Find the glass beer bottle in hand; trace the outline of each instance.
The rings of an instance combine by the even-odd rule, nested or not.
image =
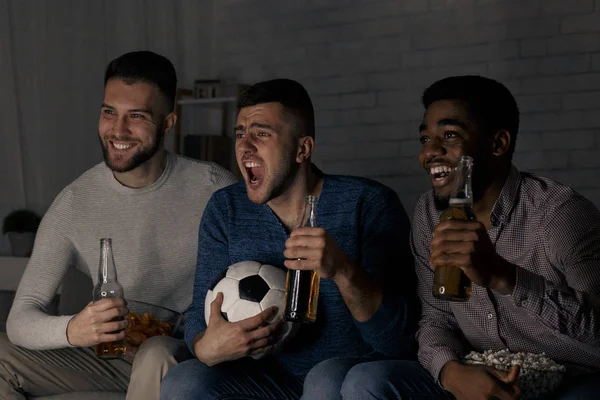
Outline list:
[[[312,271],[305,271],[288,269],[286,279],[285,306],[284,316],[287,321],[303,323],[312,323],[316,321],[320,282],[320,278],[316,272]],[[318,196],[306,196],[305,208],[302,226],[311,227],[316,227],[316,209],[318,201]]]
[[[473,211],[472,184],[472,177],[473,161],[472,157],[462,156],[457,166],[448,208],[440,215],[440,222],[451,219],[466,220],[475,220],[475,215]],[[435,272],[432,293],[436,298],[452,301],[467,301],[471,294],[471,281],[459,266],[443,266],[435,269]]]
[[[100,261],[98,273],[98,280],[93,290],[93,301],[95,302],[105,298],[124,298],[124,293],[123,288],[117,280],[117,275],[112,248],[112,240],[109,238],[102,238],[100,241]],[[102,343],[95,345],[95,352],[98,357],[108,359],[121,357],[125,349],[125,345],[124,340]],[[118,317],[114,320],[123,320],[123,317]]]

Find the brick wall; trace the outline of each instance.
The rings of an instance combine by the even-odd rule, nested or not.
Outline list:
[[[301,0],[215,0],[215,20],[213,70],[219,77],[237,79],[248,83],[275,77],[287,77],[299,80],[306,86],[314,101],[318,128],[315,162],[328,172],[367,176],[385,183],[396,189],[410,214],[418,195],[430,186],[417,162],[419,122],[423,112],[419,102],[422,91],[435,80],[453,74],[482,74],[502,81],[514,92],[522,112],[522,123],[514,162],[520,169],[537,172],[569,184],[600,206],[600,17],[600,0]]]

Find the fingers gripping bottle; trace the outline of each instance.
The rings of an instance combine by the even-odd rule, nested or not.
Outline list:
[[[117,275],[112,248],[112,240],[109,238],[102,238],[100,241],[100,260],[98,272],[98,279],[93,291],[93,301],[95,302],[105,298],[124,298],[124,291],[117,279]],[[101,343],[95,346],[95,352],[98,357],[108,359],[121,357],[125,349],[124,340],[120,340],[106,343]],[[123,317],[118,317],[114,320],[123,320]]]
[[[462,156],[458,163],[448,208],[440,215],[440,222],[451,219],[466,220],[474,220],[472,186],[472,179],[473,161],[472,157]],[[466,301],[470,298],[472,284],[469,278],[459,266],[444,266],[436,268],[435,272],[432,293],[436,298],[452,301]]]
[[[316,321],[320,282],[320,276],[314,271],[305,271],[288,269],[286,280],[285,305],[285,319],[288,321],[302,323],[312,323]],[[318,197],[314,196],[306,196],[305,207],[302,226],[313,227],[317,227],[316,218],[316,210],[318,201]]]

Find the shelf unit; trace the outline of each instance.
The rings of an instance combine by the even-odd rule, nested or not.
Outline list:
[[[227,135],[228,114],[231,106],[231,110],[234,106],[238,98],[233,96],[227,97],[203,98],[194,98],[192,89],[184,89],[180,88],[177,92],[176,112],[179,117],[174,132],[175,143],[174,144],[174,152],[177,154],[181,154],[181,145],[182,139],[181,126],[183,119],[183,106],[197,106],[215,108],[220,108],[222,113],[221,122],[221,135]]]
[[[213,105],[218,106],[223,104],[232,103],[236,104],[237,98],[235,97],[217,97],[213,98],[183,98],[178,100],[177,104],[180,105],[206,105],[204,106]]]
[[[230,131],[231,119],[239,94],[248,86],[245,85],[236,85],[235,90],[238,96],[225,96],[209,98],[197,98],[193,97],[193,90],[189,89],[178,89],[176,105],[176,112],[179,117],[174,130],[174,151],[177,155],[183,153],[182,145],[183,141],[182,127],[183,117],[184,113],[193,112],[194,108],[199,107],[220,110],[221,114],[221,130],[220,135],[210,136],[205,136],[201,140],[207,148],[201,150],[201,159],[211,161],[216,161],[212,158],[216,157],[215,151],[213,147],[218,147],[214,140],[221,140],[220,149],[222,154],[223,146],[223,142],[229,143],[229,165],[225,166],[236,175],[240,176],[235,159],[233,144],[233,137]]]

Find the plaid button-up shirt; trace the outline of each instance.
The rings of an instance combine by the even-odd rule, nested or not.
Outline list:
[[[419,282],[418,290],[422,305],[422,315],[417,336],[419,343],[419,360],[438,382],[441,369],[449,360],[458,360],[472,350],[477,351],[508,349],[515,352],[544,353],[554,360],[565,365],[571,374],[600,370],[600,212],[592,203],[571,189],[552,180],[520,172],[513,166],[491,214],[491,226],[488,233],[497,253],[506,260],[518,266],[516,284],[513,295],[504,296],[474,284],[471,297],[467,302],[451,302],[439,300],[432,296],[433,272],[429,264],[432,233],[439,220],[440,213],[434,206],[433,190],[423,194],[415,207],[411,240]]]

